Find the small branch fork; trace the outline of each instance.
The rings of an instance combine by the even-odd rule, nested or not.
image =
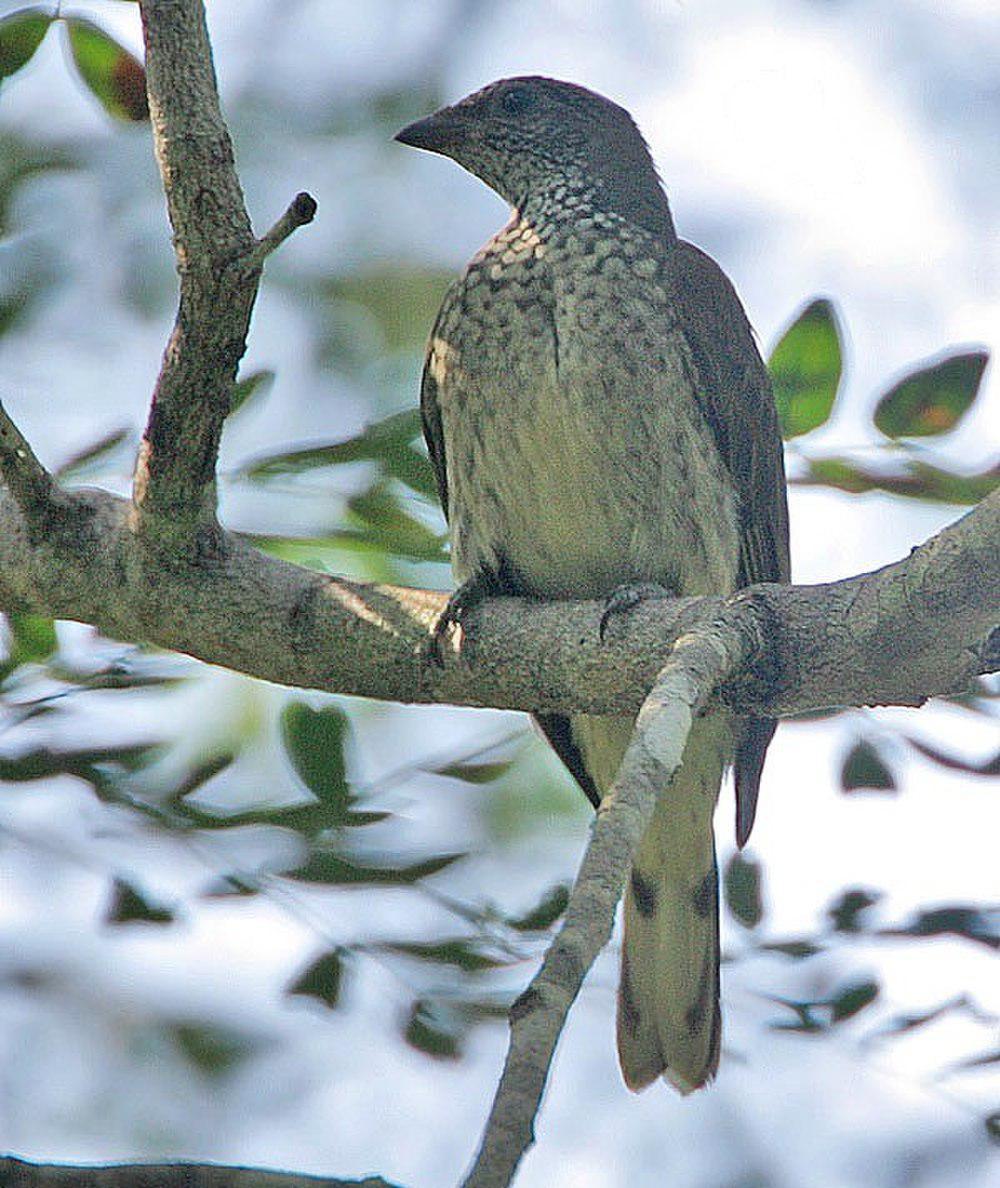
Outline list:
[[[140,0],[154,146],[167,199],[181,284],[177,318],[158,377],[133,480],[134,527],[146,546],[173,551],[195,545],[203,554],[217,534],[215,477],[219,444],[240,359],[244,353],[263,262],[296,228],[313,220],[317,204],[307,193],[298,194],[280,220],[262,239],[254,239],[235,165],[232,144],[221,110],[202,0]]]
[[[727,619],[722,617],[681,637],[642,706],[631,741],[614,784],[600,806],[560,930],[549,947],[537,975],[512,1007],[508,1054],[479,1151],[462,1188],[505,1188],[513,1180],[518,1164],[534,1140],[534,1124],[559,1035],[585,977],[612,934],[616,907],[642,835],[652,818],[658,795],[670,796],[670,781],[680,765],[692,723],[719,687],[752,659],[753,624],[740,625],[746,611],[732,606]]]

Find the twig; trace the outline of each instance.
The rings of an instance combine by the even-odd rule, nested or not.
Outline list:
[[[306,192],[299,192],[281,217],[268,232],[255,243],[247,258],[247,264],[254,270],[259,270],[267,257],[271,254],[298,228],[311,222],[315,216],[317,204],[314,198]]]
[[[612,789],[602,802],[561,927],[532,982],[511,1009],[511,1034],[506,1063],[476,1159],[463,1188],[506,1188],[534,1137],[534,1123],[556,1045],[569,1011],[590,968],[612,933],[616,905],[641,838],[651,818],[659,795],[670,796],[669,782],[678,768],[692,723],[719,685],[748,662],[753,634],[741,626],[742,611],[734,609],[729,616],[681,637],[640,711],[635,730]]]

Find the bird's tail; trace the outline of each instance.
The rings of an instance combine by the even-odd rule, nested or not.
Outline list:
[[[717,1070],[720,1046],[718,885],[712,818],[731,744],[731,726],[723,713],[700,718],[692,727],[682,765],[662,797],[641,843],[625,893],[623,942],[617,1028],[619,1058],[625,1083],[633,1090],[641,1090],[661,1074],[681,1093],[689,1093],[707,1083]],[[574,722],[574,734],[599,787],[608,788],[629,738],[633,724],[628,719],[591,718]]]

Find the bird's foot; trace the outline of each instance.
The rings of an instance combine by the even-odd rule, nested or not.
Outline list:
[[[445,642],[453,627],[461,627],[463,618],[467,613],[496,592],[493,582],[485,575],[477,575],[465,581],[453,592],[444,610],[435,623],[425,647],[426,656],[438,666],[442,668]]]
[[[641,582],[637,583],[624,583],[615,588],[606,600],[599,624],[599,637],[602,643],[606,636],[608,625],[613,618],[628,612],[644,601],[674,597],[673,592],[658,583],[650,582]]]

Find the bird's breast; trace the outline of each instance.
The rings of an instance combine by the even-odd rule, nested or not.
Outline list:
[[[739,552],[735,493],[696,401],[683,333],[656,278],[655,261],[606,237],[580,232],[560,245],[514,223],[475,259],[441,317],[429,361],[438,390],[447,468],[454,568],[460,580],[484,568],[510,575],[524,590],[545,597],[602,597],[625,581],[656,581],[683,594],[733,590]]]

